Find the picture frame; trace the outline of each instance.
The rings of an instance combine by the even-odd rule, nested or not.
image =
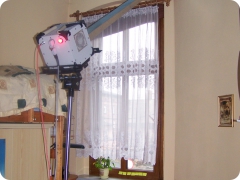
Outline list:
[[[232,94],[228,94],[230,95],[226,95],[218,96],[218,127],[233,127],[234,117],[234,95]]]

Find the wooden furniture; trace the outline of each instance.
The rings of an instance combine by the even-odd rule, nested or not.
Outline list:
[[[56,180],[62,180],[62,165],[63,143],[63,133],[64,119],[66,115],[67,109],[66,107],[67,101],[66,91],[56,84],[54,77],[44,74],[36,74],[35,69],[20,66],[4,65],[0,65],[0,123],[1,133],[4,132],[1,136],[6,139],[7,147],[7,163],[11,162],[13,165],[14,161],[21,164],[16,166],[6,166],[7,175],[7,179],[14,179],[35,180],[39,177],[32,177],[31,169],[36,175],[39,174],[44,175],[38,180],[47,180],[48,171],[46,166],[47,162],[45,157],[45,153],[50,155],[50,131],[51,127],[55,127],[56,161],[57,162],[55,174]],[[44,147],[43,138],[43,126],[46,131],[46,139],[49,139],[48,144]],[[42,113],[39,112],[39,106],[42,110]],[[18,172],[18,176],[15,175],[14,171]],[[55,114],[59,115],[56,120]],[[9,142],[13,142],[10,147]],[[10,156],[8,152],[14,152],[10,154]],[[33,161],[33,163],[29,163],[29,161]],[[34,163],[39,165],[33,165]]]
[[[71,175],[70,173],[68,180],[75,180],[79,177],[76,175]]]
[[[47,178],[46,162],[43,155],[44,151],[43,146],[41,125],[42,123],[40,116],[40,112],[36,112],[32,109],[22,112],[21,115],[14,115],[6,117],[0,117],[0,138],[5,138],[7,142],[6,173],[7,179],[16,179],[21,180],[22,177],[24,180],[33,179],[37,180],[37,177],[30,178],[32,174],[29,172],[29,168],[37,167],[34,169],[34,173],[38,175],[41,171],[41,175],[39,180],[43,180]],[[49,153],[50,156],[50,127],[56,126],[56,156],[57,160],[56,173],[56,180],[62,180],[62,174],[63,140],[63,136],[64,116],[58,116],[58,120],[55,125],[55,116],[51,115],[52,114],[43,113],[44,120],[44,124],[47,134]],[[34,158],[39,160],[30,163]],[[16,177],[14,171],[18,172],[18,176]],[[22,176],[18,177],[20,173]],[[20,159],[18,162],[18,157]],[[16,160],[16,165],[14,166]],[[37,145],[37,147],[34,146]],[[20,162],[20,164],[17,163]]]
[[[41,117],[41,115],[39,111],[34,111],[34,109],[29,109],[29,110],[21,112],[19,115],[13,115],[4,117],[0,117],[0,123],[40,123],[42,122]],[[54,123],[55,121],[55,116],[50,114],[44,113],[43,112],[43,116],[44,122],[49,123],[47,122]],[[59,116],[59,119],[63,119],[64,118],[63,116]]]

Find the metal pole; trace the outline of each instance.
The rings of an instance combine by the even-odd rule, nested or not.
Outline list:
[[[72,99],[74,95],[74,91],[73,88],[70,88],[68,92],[68,116],[66,128],[66,138],[65,155],[65,161],[64,176],[64,180],[68,180],[69,163],[69,158],[70,142],[71,125],[72,108]]]

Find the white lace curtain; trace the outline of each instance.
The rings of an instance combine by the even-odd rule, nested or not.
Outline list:
[[[103,51],[92,56],[87,68],[82,71],[83,79],[80,86],[81,90],[77,95],[77,122],[76,139],[77,143],[85,145],[85,149],[81,150],[77,149],[77,156],[82,157],[88,157],[89,155],[96,159],[101,156],[108,157],[112,159],[136,159],[146,163],[155,164],[157,140],[158,108],[158,82],[159,76],[158,41],[158,7],[148,7],[131,10],[105,30],[96,38],[92,42],[94,47],[98,47]],[[96,15],[83,18],[88,26],[104,15]]]

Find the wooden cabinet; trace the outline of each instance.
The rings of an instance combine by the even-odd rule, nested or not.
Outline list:
[[[39,180],[43,180],[48,179],[47,176],[46,163],[44,151],[43,136],[41,124],[40,112],[36,112],[32,109],[20,113],[20,115],[14,115],[6,117],[0,117],[0,139],[6,139],[6,163],[5,174],[7,179],[12,180],[29,180]],[[56,126],[56,156],[57,160],[56,171],[56,180],[62,180],[62,164],[63,146],[62,148],[63,140],[63,132],[64,116],[58,116],[58,120],[56,124],[55,121],[55,116],[47,113],[43,113],[45,129],[46,129],[46,134],[48,145],[47,144],[49,157],[50,155],[50,147],[51,143],[50,136],[50,131],[51,127]],[[28,163],[29,160],[32,163]]]
[[[0,138],[6,140],[6,146],[5,169],[5,178],[11,180],[48,180],[47,175],[47,170],[45,158],[43,138],[42,133],[41,124],[17,124],[0,124]],[[50,131],[53,126],[53,122],[45,125],[45,129],[47,142],[47,149],[50,153]]]

